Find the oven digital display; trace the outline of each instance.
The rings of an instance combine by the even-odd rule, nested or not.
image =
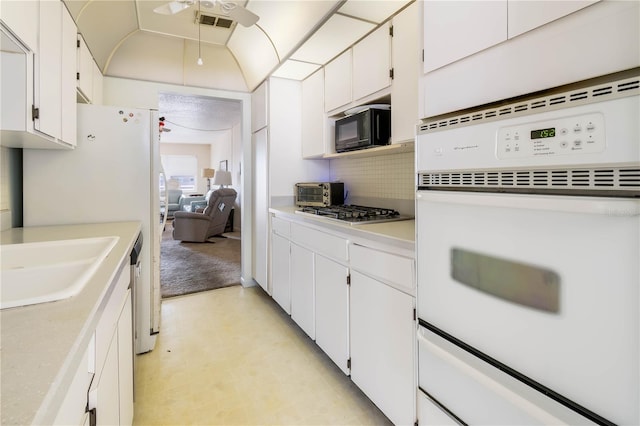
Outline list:
[[[554,128],[547,128],[545,129],[532,130],[531,133],[531,139],[537,139],[554,137],[556,133],[556,129]]]

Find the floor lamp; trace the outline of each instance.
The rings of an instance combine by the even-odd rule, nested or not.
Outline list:
[[[211,178],[213,178],[215,173],[215,170],[210,168],[203,168],[202,171],[202,177],[207,179],[207,191],[209,191],[211,187]]]

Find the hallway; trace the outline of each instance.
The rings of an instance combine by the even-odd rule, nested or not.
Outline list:
[[[305,425],[386,425],[391,423],[259,287],[247,288],[235,286],[163,300],[161,331],[155,349],[149,353],[137,356],[136,396],[134,424],[189,424],[252,425],[274,424]]]

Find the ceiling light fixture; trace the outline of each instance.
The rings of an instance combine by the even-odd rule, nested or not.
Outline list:
[[[201,66],[202,64],[203,66],[203,61],[201,55],[201,25],[198,18],[197,18],[196,23],[198,26],[198,54],[197,65]],[[200,2],[198,2],[198,15],[200,15]]]

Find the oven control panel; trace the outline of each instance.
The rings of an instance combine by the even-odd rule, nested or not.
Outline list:
[[[563,155],[577,155],[585,153],[597,153],[605,150],[605,139],[604,116],[598,112],[574,116],[522,124],[500,128],[497,135],[496,154],[499,159],[521,158]]]

